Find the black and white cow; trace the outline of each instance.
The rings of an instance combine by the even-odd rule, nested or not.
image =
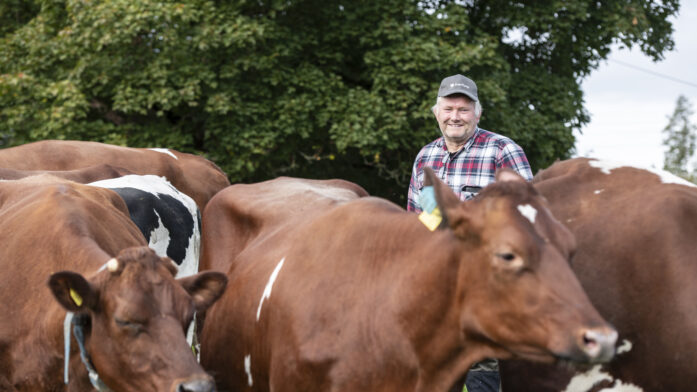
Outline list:
[[[196,204],[193,199],[178,190],[163,177],[152,175],[128,175],[126,176],[93,182],[88,185],[111,189],[121,196],[128,208],[131,218],[144,235],[150,246],[158,255],[170,257],[176,264],[178,269],[177,277],[184,277],[198,273],[200,246],[200,213]]]

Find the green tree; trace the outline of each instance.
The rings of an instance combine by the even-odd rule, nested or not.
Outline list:
[[[135,146],[162,146],[204,154],[224,168],[232,181],[255,181],[277,176],[338,177],[358,182],[373,193],[404,203],[412,162],[420,147],[440,135],[430,111],[440,79],[449,74],[464,73],[477,81],[484,108],[481,127],[513,137],[525,149],[534,169],[545,167],[558,158],[568,157],[574,145],[573,131],[588,122],[580,83],[607,55],[613,43],[636,46],[656,60],[673,47],[669,17],[678,13],[678,0],[553,1],[451,0],[240,0],[232,2],[205,0],[57,0],[27,1],[10,0],[3,7],[0,52],[0,130],[9,146],[47,138],[91,140]]]
[[[667,147],[664,156],[664,169],[670,172],[693,182],[697,179],[697,173],[693,170],[688,169],[688,165],[695,152],[696,137],[695,132],[697,128],[691,121],[691,117],[694,113],[691,105],[688,99],[684,96],[680,95],[677,100],[673,114],[669,118],[669,123],[663,130],[664,137],[663,141],[663,145]]]

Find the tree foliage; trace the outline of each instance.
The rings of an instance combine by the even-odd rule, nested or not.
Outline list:
[[[588,122],[579,82],[607,56],[613,42],[638,47],[657,60],[672,47],[672,26],[666,18],[678,12],[678,0],[551,1],[453,0],[240,0],[228,2],[205,0],[42,0],[9,0],[0,7],[0,132],[8,146],[46,138],[92,140],[132,146],[162,146],[203,154],[218,163],[234,181],[256,181],[284,174],[319,178],[338,177],[358,182],[373,193],[404,202],[411,165],[419,148],[440,135],[430,110],[441,78],[459,72],[476,80],[485,112],[479,126],[512,137],[525,149],[534,169],[545,167],[558,158],[568,157],[574,146],[573,130]]]
[[[688,167],[690,161],[693,157],[695,152],[697,126],[692,123],[690,119],[694,112],[688,99],[684,96],[680,95],[677,100],[673,114],[669,118],[669,123],[663,130],[664,135],[663,144],[667,149],[664,155],[664,169],[670,172],[693,182],[697,182],[697,169],[692,169]]]

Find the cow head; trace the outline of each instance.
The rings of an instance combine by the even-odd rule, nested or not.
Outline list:
[[[545,201],[530,184],[510,169],[497,172],[495,183],[490,185],[471,201],[461,202],[454,193],[430,171],[426,170],[426,185],[433,185],[437,204],[444,218],[443,229],[452,231],[460,248],[457,257],[461,260],[458,275],[459,289],[458,294],[462,308],[459,318],[461,331],[470,342],[477,342],[489,350],[489,356],[504,358],[514,356],[541,361],[560,359],[582,362],[601,362],[609,360],[613,355],[617,332],[602,319],[590,302],[568,264],[576,247],[573,235],[551,215]]]
[[[215,272],[205,272],[185,278],[174,280],[176,271],[170,259],[157,256],[154,251],[146,247],[135,247],[122,250],[118,256],[107,263],[105,270],[88,279],[76,273],[64,271],[53,274],[48,283],[57,301],[69,311],[89,315],[90,322],[85,333],[85,347],[95,369],[105,384],[114,391],[137,391],[206,392],[214,390],[213,380],[200,367],[185,339],[186,330],[196,311],[203,311],[213,303],[224,291],[227,281],[226,275]]]

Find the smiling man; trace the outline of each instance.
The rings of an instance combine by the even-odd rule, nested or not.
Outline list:
[[[511,168],[528,180],[532,179],[531,168],[522,148],[509,138],[477,127],[483,109],[479,101],[476,83],[463,75],[457,74],[443,79],[438,92],[437,102],[432,109],[441,131],[442,136],[422,148],[416,156],[409,188],[407,210],[421,212],[422,208],[419,202],[419,196],[423,187],[423,168],[427,166],[432,167],[439,177],[451,187],[461,200],[470,199],[488,184],[494,182],[496,169],[506,167]]]
[[[513,169],[528,181],[532,179],[531,168],[522,148],[509,138],[477,127],[482,113],[482,108],[474,81],[462,75],[458,74],[443,79],[438,92],[437,102],[432,109],[438,123],[442,136],[423,147],[418,153],[414,163],[408,194],[407,211],[421,212],[429,207],[420,205],[420,198],[424,183],[424,167],[429,166],[463,201],[474,197],[482,188],[495,181],[495,173],[497,169],[505,167]],[[498,363],[494,360],[487,360],[473,365],[466,377],[466,389],[463,389],[463,379],[456,384],[450,392],[499,392],[499,384]],[[427,191],[423,202],[428,204]]]

